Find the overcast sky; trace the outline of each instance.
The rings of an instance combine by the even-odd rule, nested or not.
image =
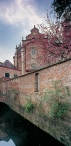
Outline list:
[[[34,26],[35,25],[40,24],[44,22],[44,17],[46,17],[47,11],[47,10],[51,11],[51,4],[53,0],[0,0],[0,62],[4,62],[6,59],[12,62],[13,64],[13,58],[15,51],[15,47],[20,44],[23,35],[24,39],[29,33],[30,35],[30,31]]]

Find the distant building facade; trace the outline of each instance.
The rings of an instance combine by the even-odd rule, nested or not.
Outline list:
[[[44,52],[43,48],[43,44],[40,42],[40,37],[44,37],[43,36],[40,32],[39,34],[39,30],[34,26],[35,27],[31,30],[31,34],[29,34],[26,38],[26,39],[25,41],[22,37],[22,44],[21,44],[18,46],[16,46],[15,56],[13,58],[14,62],[14,66],[19,69],[21,70],[21,75],[26,74],[26,73],[34,71],[44,66],[45,64],[45,56],[43,52]],[[37,41],[38,39],[39,41]]]
[[[0,78],[4,78],[8,79],[9,78],[13,78],[17,76],[20,76],[20,70],[19,70],[8,60],[7,59],[4,63],[0,62]]]

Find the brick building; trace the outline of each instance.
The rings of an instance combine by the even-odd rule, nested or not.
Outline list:
[[[21,70],[21,75],[26,74],[26,73],[34,71],[42,67],[46,64],[45,60],[47,59],[45,59],[46,57],[44,53],[43,54],[44,50],[43,43],[40,42],[40,38],[41,36],[44,40],[47,38],[43,38],[43,36],[40,32],[39,34],[39,30],[34,26],[35,27],[31,30],[31,34],[27,35],[25,41],[22,37],[22,44],[21,44],[18,46],[16,46],[15,56],[13,57],[14,61],[14,65],[17,66],[15,67]]]
[[[16,68],[21,70],[21,75],[23,75],[29,72],[35,71],[46,66],[51,66],[49,65],[57,63],[61,61],[62,61],[62,57],[61,57],[62,55],[61,56],[57,56],[55,55],[54,57],[54,53],[51,54],[50,51],[48,51],[48,38],[50,37],[49,35],[46,37],[38,31],[40,30],[36,28],[34,24],[34,28],[31,31],[31,32],[28,36],[27,35],[25,41],[22,37],[22,45],[21,42],[19,46],[16,45],[16,47],[15,56],[13,57],[14,63],[14,64]],[[66,32],[68,35],[70,31],[71,33],[71,13],[67,15],[66,16],[65,18],[64,33]],[[53,47],[54,49],[54,51],[51,51],[51,52],[55,52],[58,48],[59,50],[60,45],[62,44],[62,40],[61,40],[57,42],[57,40],[55,40],[53,44],[54,44],[54,48],[52,44],[51,50]],[[70,59],[71,57],[70,53],[68,52],[67,56],[66,56],[66,59]],[[68,41],[70,41],[70,47],[71,45],[71,40],[70,37]],[[66,54],[65,53],[65,52],[62,54],[64,55]],[[64,57],[63,60],[64,62],[65,56]],[[48,57],[50,58],[51,56],[51,59],[48,59]],[[68,50],[64,50],[66,51]]]
[[[7,59],[4,63],[0,62],[0,78],[6,78],[4,79],[8,78],[6,79],[10,78],[14,78],[15,76],[19,76],[20,74],[20,70],[19,70],[8,60]]]

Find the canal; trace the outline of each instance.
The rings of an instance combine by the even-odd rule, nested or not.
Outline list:
[[[2,103],[0,103],[0,146],[55,146],[53,145],[58,146],[64,146],[64,145],[52,137],[48,134],[44,132],[44,131],[40,129],[24,118],[22,117],[18,114],[9,108],[6,104]]]

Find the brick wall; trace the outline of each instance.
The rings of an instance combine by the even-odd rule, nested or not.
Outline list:
[[[37,44],[33,43],[35,44],[31,43],[28,45],[27,44],[26,51],[26,70],[31,71],[36,70],[34,69],[39,69],[40,67],[44,65],[44,55],[42,55],[43,53],[43,49],[41,44]]]
[[[26,94],[34,94],[36,86],[35,75],[37,72],[38,74],[38,93],[42,93],[45,89],[51,88],[51,79],[56,80],[62,80],[65,86],[70,86],[71,88],[71,60],[64,62],[60,64],[55,65],[50,67],[47,67],[43,69],[41,69],[35,72],[24,75],[14,79],[12,79],[8,81],[6,81],[6,86],[8,86],[8,88],[16,88],[22,92]],[[4,82],[3,84],[5,84]]]
[[[9,73],[10,74],[10,78],[13,78],[15,73],[16,74],[19,76],[20,74],[20,70],[13,69],[5,67],[0,67],[0,78],[5,77],[5,73]]]
[[[64,62],[60,64],[55,65],[53,66],[38,70],[38,71],[21,76],[14,79],[8,80],[10,81],[3,82],[3,90],[4,94],[7,90],[14,88],[15,88],[20,91],[19,102],[16,101],[18,100],[13,100],[13,94],[9,100],[9,106],[15,111],[25,118],[27,119],[34,124],[51,135],[56,139],[57,139],[66,145],[71,145],[70,133],[71,129],[71,118],[69,118],[68,124],[66,121],[51,119],[43,115],[43,113],[44,111],[41,112],[41,116],[39,113],[38,107],[36,110],[33,114],[24,112],[23,108],[26,101],[24,97],[31,94],[33,101],[34,103],[37,99],[37,105],[41,97],[42,93],[45,89],[48,89],[52,87],[51,83],[51,79],[56,80],[62,80],[64,85],[66,86],[70,86],[71,89],[71,60]],[[35,87],[36,83],[35,79],[37,79],[37,74],[38,76],[38,92],[35,92]],[[46,113],[49,109],[50,108],[49,105],[44,104],[45,110],[47,111],[45,111]],[[8,105],[8,102],[7,103]],[[41,109],[42,111],[42,108]],[[70,114],[71,116],[71,113]]]
[[[45,65],[47,65],[47,55],[48,57],[47,53],[47,49],[44,49],[48,47],[45,47],[43,42],[46,40],[42,37],[42,40],[45,40],[41,42],[40,40],[39,42],[41,35],[42,34],[40,34],[38,29],[34,27],[31,31],[31,35],[30,33],[26,38],[26,40],[22,40],[22,44],[21,46],[19,45],[16,49],[15,56],[13,57],[14,61],[14,65],[19,67],[17,68],[20,69],[21,69],[22,75],[27,73],[28,72],[33,72],[31,71],[36,70],[40,68]],[[34,50],[35,54],[32,53],[32,49],[34,49],[33,52]],[[21,60],[23,57],[23,61]],[[23,53],[20,52],[23,51]]]
[[[18,69],[21,70],[21,56],[22,55],[18,54]]]

